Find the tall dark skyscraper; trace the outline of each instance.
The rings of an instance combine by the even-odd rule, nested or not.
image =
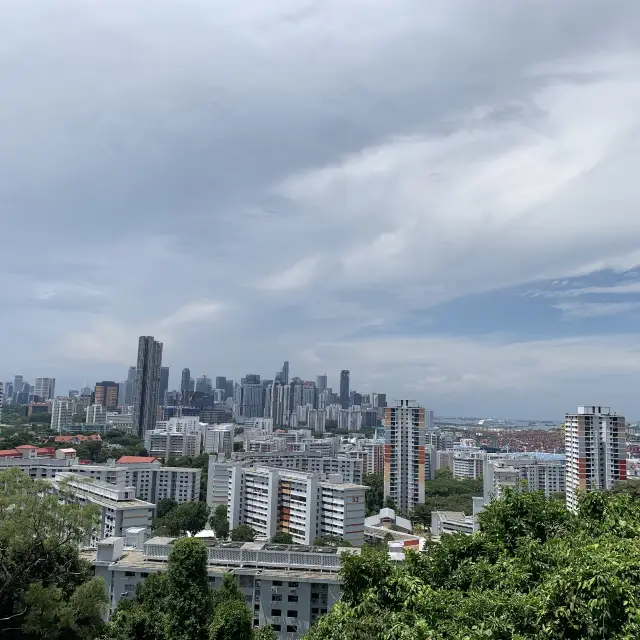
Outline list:
[[[343,409],[347,409],[349,407],[350,391],[350,387],[349,378],[350,374],[349,370],[342,370],[340,374],[340,403]]]
[[[316,385],[318,393],[319,394],[323,393],[327,388],[327,373],[320,375],[319,374],[316,378]]]
[[[185,367],[182,371],[181,380],[181,385],[180,389],[182,396],[183,402],[186,402],[189,394],[189,389],[191,378],[190,369]]]
[[[169,367],[161,367],[159,396],[158,400],[160,405],[164,405],[166,392],[168,391],[169,381],[169,374],[170,372]]]
[[[113,411],[117,408],[118,402],[118,396],[119,388],[117,383],[113,381],[104,381],[96,383],[94,392],[95,396],[94,401],[95,404],[104,406],[109,411]]]
[[[217,376],[215,379],[215,388],[218,389],[223,390],[225,391],[225,395],[222,397],[226,398],[226,392],[227,381],[225,376]]]
[[[282,372],[282,381],[285,386],[289,383],[289,361],[285,361],[283,365]]]
[[[136,383],[134,404],[133,425],[134,431],[142,438],[147,431],[155,428],[160,386],[162,354],[163,345],[150,336],[140,336],[139,341]]]

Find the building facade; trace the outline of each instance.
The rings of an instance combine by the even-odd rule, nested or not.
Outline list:
[[[94,392],[95,394],[95,398],[94,403],[97,405],[101,405],[110,411],[114,411],[118,407],[119,386],[116,382],[110,381],[104,381],[96,383]]]
[[[53,399],[55,394],[55,385],[56,379],[52,378],[40,377],[35,380],[34,396],[37,397],[40,402],[45,402]]]
[[[411,400],[399,400],[395,407],[385,408],[384,494],[391,499],[398,508],[409,510],[419,503],[423,503],[425,498],[425,409]]]
[[[52,414],[51,427],[55,432],[60,433],[66,428],[73,424],[74,408],[75,404],[73,399],[66,397],[60,397],[53,400],[52,405]]]
[[[567,509],[576,510],[578,501],[578,491],[594,491],[611,489],[616,481],[627,479],[626,463],[627,459],[626,425],[625,418],[612,412],[610,407],[591,405],[593,406],[580,406],[575,414],[566,414],[565,419],[566,485],[566,499]]]
[[[140,336],[139,341],[137,367],[133,419],[133,429],[143,439],[147,430],[155,429],[159,399],[160,379],[163,345],[150,336]]]

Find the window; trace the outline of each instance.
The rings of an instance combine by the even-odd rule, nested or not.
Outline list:
[[[149,573],[147,572],[143,572],[140,574],[142,578],[147,578],[149,575]]]
[[[255,604],[254,607],[254,611],[259,611],[260,607],[260,605],[259,604]]]
[[[299,583],[297,582],[288,582],[288,587],[291,588],[297,588],[299,585]]]
[[[281,615],[281,609],[272,609],[271,612],[271,616],[274,617],[280,617]]]
[[[135,577],[136,573],[134,572],[129,571],[125,571],[125,576],[128,577]]]
[[[290,633],[297,633],[297,626],[295,625],[287,625],[287,632]]]
[[[321,614],[323,615],[327,614],[327,610],[326,608],[322,608],[320,611]]]
[[[296,595],[289,595],[288,598],[288,602],[295,603],[299,602],[298,601],[298,596]]]
[[[275,580],[272,582],[273,586],[282,586],[282,581],[276,580]]]
[[[253,625],[254,627],[258,627],[259,625],[259,619],[254,619],[253,621]]]
[[[312,608],[312,614],[318,614],[319,610],[318,608]]]
[[[273,630],[278,632],[281,631],[281,625],[277,624],[273,624],[275,625],[272,625]]]
[[[272,602],[281,602],[282,600],[282,596],[280,595],[272,595]]]
[[[287,613],[287,617],[292,618],[297,618],[298,616],[298,611],[296,610],[288,610]]]

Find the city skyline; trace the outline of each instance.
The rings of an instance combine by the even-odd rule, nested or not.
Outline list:
[[[66,0],[51,0],[44,6],[6,0],[0,34],[8,59],[22,61],[3,72],[3,90],[10,97],[0,127],[0,204],[2,237],[10,238],[0,256],[2,375],[55,376],[62,391],[83,381],[123,380],[122,370],[136,360],[130,349],[139,335],[153,335],[165,345],[165,366],[239,378],[252,370],[270,374],[286,356],[301,377],[351,370],[351,384],[361,391],[384,389],[391,398],[411,398],[444,414],[517,415],[560,419],[567,408],[592,401],[618,407],[628,416],[640,416],[637,382],[640,377],[640,222],[636,212],[640,191],[633,169],[640,155],[640,5],[625,0],[506,3],[501,0],[436,2],[426,12],[423,1],[317,3],[303,8],[290,0],[267,3],[164,3],[153,12],[140,0],[94,3],[76,12]]]

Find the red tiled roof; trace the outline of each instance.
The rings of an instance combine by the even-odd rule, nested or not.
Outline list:
[[[40,447],[42,448],[38,448],[37,452],[40,456],[40,454],[45,455],[53,455],[55,451],[55,447]]]
[[[137,456],[123,456],[117,460],[116,464],[121,464],[144,463],[151,463],[157,461],[157,457]]]
[[[0,457],[15,457],[20,455],[18,451],[15,449],[11,449],[9,450],[0,450]]]
[[[60,436],[56,436],[54,441],[57,443],[71,442],[73,440],[74,436],[64,436],[58,435]]]
[[[30,449],[37,449],[37,447],[33,445],[21,445],[16,447],[17,450]]]

